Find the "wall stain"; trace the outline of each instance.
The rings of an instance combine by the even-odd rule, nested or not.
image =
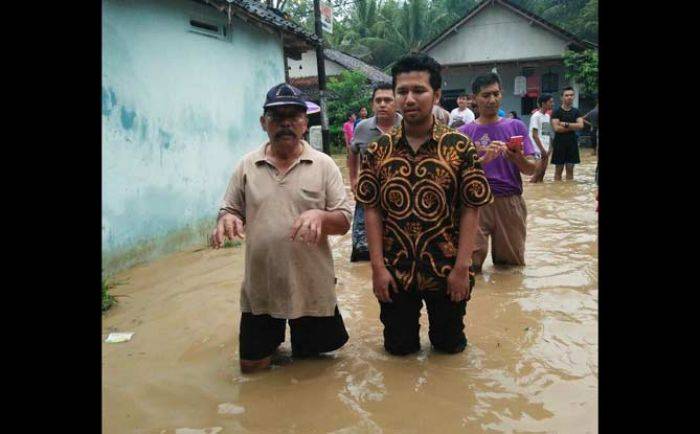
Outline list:
[[[103,85],[102,90],[102,111],[104,115],[109,116],[113,109],[116,104],[116,96],[112,88],[105,88]]]
[[[159,136],[161,148],[168,149],[169,149],[171,144],[172,138],[172,134],[167,132],[160,128],[159,129]]]
[[[132,129],[134,124],[134,120],[136,116],[136,112],[128,109],[123,106],[121,108],[121,123],[123,128],[128,130]]]

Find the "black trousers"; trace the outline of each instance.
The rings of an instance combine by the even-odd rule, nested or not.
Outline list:
[[[466,313],[466,307],[467,301],[452,302],[446,292],[447,284],[445,279],[444,284],[439,290],[421,291],[411,288],[407,292],[400,288],[398,294],[390,290],[391,303],[380,302],[380,319],[384,326],[384,348],[393,355],[406,355],[420,351],[419,331],[420,327],[419,319],[421,309],[424,301],[426,306],[429,320],[429,339],[435,350],[452,354],[462,352],[466,348],[467,340],[464,331],[463,319]]]
[[[246,312],[241,313],[239,337],[239,352],[241,360],[260,360],[273,354],[277,348],[285,339],[285,330],[287,321],[289,322],[293,357],[306,357],[336,350],[344,345],[349,338],[339,311],[336,305],[334,316],[326,317],[315,317],[307,316],[289,320],[285,319],[274,318],[269,315],[256,315]]]

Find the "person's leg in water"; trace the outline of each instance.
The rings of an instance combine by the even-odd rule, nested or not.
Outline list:
[[[239,337],[239,345],[240,367],[242,373],[246,374],[265,369],[270,367],[273,355],[281,343],[284,342],[284,337],[286,325],[286,319],[273,318],[269,315],[255,315],[244,311],[241,315]]]
[[[420,351],[420,342],[419,335],[420,325],[419,321],[421,308],[423,303],[420,295],[415,288],[411,288],[405,289],[400,286],[398,292],[390,291],[391,302],[380,302],[380,319],[384,327],[383,333],[384,339],[384,346],[387,352],[393,355],[400,356],[408,355]]]
[[[333,316],[325,317],[316,317],[306,316],[289,320],[291,340],[292,352],[293,357],[297,358],[314,357],[321,354],[337,350],[345,344],[349,338],[341,315],[336,305]]]
[[[573,180],[574,178],[574,164],[567,164],[565,165],[566,171],[566,180]]]
[[[557,181],[561,181],[562,179],[562,174],[564,170],[564,166],[566,166],[562,164],[559,164],[555,165],[555,173],[554,180]]]
[[[464,324],[463,320],[466,310],[467,301],[453,302],[446,293],[447,281],[443,282],[444,288],[437,291],[424,291],[422,295],[425,301],[429,319],[429,339],[434,349],[439,352],[450,354],[455,354],[464,351],[467,345],[467,339],[464,332]],[[471,291],[474,287],[474,276],[470,269],[469,280]]]
[[[492,233],[493,229],[493,212],[492,208],[495,203],[491,203],[482,207],[479,214],[479,226],[476,232],[474,250],[472,254],[472,268],[476,273],[480,273],[484,262],[488,254],[489,241],[489,237]]]
[[[525,254],[527,215],[527,210],[525,202],[521,195],[514,195],[500,198],[494,217],[495,221],[495,229],[492,235],[492,247],[491,252],[494,265],[519,266],[525,265]]]

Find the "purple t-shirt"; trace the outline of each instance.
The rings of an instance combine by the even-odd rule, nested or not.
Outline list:
[[[458,130],[472,139],[477,147],[486,146],[495,140],[506,142],[512,136],[523,135],[523,149],[526,156],[535,154],[535,150],[528,134],[527,128],[521,120],[502,118],[497,122],[485,125],[474,122],[462,126]],[[521,176],[518,167],[503,156],[499,156],[483,166],[487,178],[494,196],[500,197],[514,195],[521,195],[523,190]],[[485,152],[479,152],[480,157]]]

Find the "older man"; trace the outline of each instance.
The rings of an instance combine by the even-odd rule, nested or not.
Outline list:
[[[245,155],[234,171],[222,202],[217,225],[212,234],[212,246],[221,247],[225,237],[230,239],[246,237],[245,274],[241,289],[240,351],[240,366],[243,373],[270,366],[272,355],[284,340],[286,321],[290,326],[293,357],[305,357],[335,350],[344,345],[348,338],[337,304],[333,261],[327,235],[343,235],[350,228],[351,212],[339,169],[331,158],[315,150],[301,138],[307,129],[308,122],[304,97],[298,89],[283,83],[268,92],[260,122],[269,139],[256,150]]]
[[[348,161],[349,175],[353,192],[356,191],[359,162],[358,155],[364,154],[369,143],[376,140],[383,134],[389,133],[395,127],[400,125],[402,117],[398,112],[391,83],[379,83],[373,88],[372,99],[372,109],[374,116],[361,122],[357,125],[350,150]],[[356,203],[352,232],[352,245],[351,262],[369,260],[369,254],[365,229],[364,209],[361,203]]]

